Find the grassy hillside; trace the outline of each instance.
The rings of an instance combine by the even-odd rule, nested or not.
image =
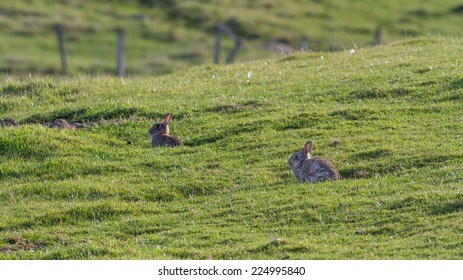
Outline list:
[[[61,68],[56,37],[52,28],[57,22],[65,26],[64,38],[69,62],[69,74],[75,76],[83,74],[114,74],[116,61],[116,29],[124,29],[127,33],[126,43],[127,71],[130,76],[163,74],[203,63],[213,62],[214,28],[218,22],[226,22],[242,39],[242,47],[235,60],[240,62],[258,59],[279,57],[278,52],[269,51],[269,43],[280,42],[295,51],[299,49],[302,37],[308,38],[310,51],[342,50],[369,46],[373,42],[375,30],[379,25],[382,29],[382,42],[386,43],[430,34],[461,37],[461,1],[455,0],[433,1],[349,0],[303,1],[295,0],[282,2],[265,0],[245,1],[216,0],[194,1],[160,0],[119,1],[103,0],[98,1],[78,0],[57,1],[53,0],[19,0],[15,1],[3,1],[0,6],[0,72],[17,75],[61,73]],[[222,43],[224,48],[221,55],[221,62],[225,60],[234,43],[225,36]]]
[[[14,118],[19,126],[0,126],[0,259],[461,259],[463,255],[461,236],[463,229],[462,165],[463,161],[463,81],[460,62],[462,40],[443,38],[420,38],[351,52],[297,54],[277,59],[223,66],[207,65],[156,78],[119,79],[107,77],[82,77],[65,80],[51,77],[20,79],[9,77],[0,81],[0,119]],[[311,184],[297,182],[286,163],[290,155],[301,148],[308,138],[314,141],[314,154],[328,158],[337,166],[344,179],[340,181]],[[170,131],[186,144],[181,148],[151,148],[147,131],[154,121],[160,121],[166,112],[174,113]],[[59,118],[83,124],[84,128],[72,130],[49,128],[45,125]]]

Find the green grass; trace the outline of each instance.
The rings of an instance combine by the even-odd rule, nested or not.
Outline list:
[[[56,37],[52,28],[57,22],[65,26],[65,46],[67,50],[70,76],[89,75],[114,75],[116,60],[116,30],[121,28],[127,30],[126,47],[127,72],[129,76],[150,76],[174,72],[195,65],[213,62],[214,28],[218,22],[226,22],[243,41],[235,61],[239,63],[259,59],[269,59],[281,57],[277,52],[271,52],[267,46],[271,42],[282,42],[295,51],[299,50],[301,38],[308,37],[310,51],[340,51],[368,47],[374,40],[374,32],[379,25],[382,29],[382,44],[415,37],[432,35],[461,37],[461,2],[456,0],[430,1],[411,0],[405,1],[380,0],[376,1],[358,0],[319,0],[305,1],[295,0],[282,2],[265,0],[243,1],[218,0],[188,1],[169,0],[170,5],[165,6],[159,5],[149,6],[137,4],[146,1],[106,0],[95,1],[83,0],[56,1],[52,0],[19,0],[0,3],[0,72],[16,75],[42,74],[61,74],[61,68]],[[221,61],[224,62],[234,43],[224,35]]]
[[[359,49],[355,52],[296,54],[280,58],[225,66],[207,65],[155,78],[118,79],[104,76],[71,78],[39,77],[25,78],[6,77],[0,81],[0,118],[15,118],[21,125],[17,127],[0,127],[0,259],[406,259],[461,259],[463,255],[461,236],[463,229],[463,197],[462,188],[463,76],[460,63],[462,39],[429,37],[403,41],[380,47]],[[314,141],[314,154],[331,160],[345,179],[339,181],[310,184],[297,182],[287,164],[288,157],[309,139]],[[147,131],[154,121],[160,121],[166,112],[173,112],[171,131],[186,144],[181,148],[151,148]],[[58,118],[87,124],[82,130],[51,129],[43,125]],[[337,138],[341,145],[331,144]]]

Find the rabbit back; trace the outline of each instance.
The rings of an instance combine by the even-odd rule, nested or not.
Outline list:
[[[151,145],[152,147],[163,146],[172,147],[183,146],[183,143],[177,138],[173,136],[165,134],[161,134],[157,135],[152,135],[152,140]]]
[[[341,177],[335,166],[329,161],[323,158],[317,157],[307,157],[306,151],[299,151],[291,156],[288,163],[293,172],[295,176],[299,181],[314,182],[319,182],[327,180],[337,180],[341,178]]]
[[[173,114],[170,113],[166,114],[164,122],[160,123],[156,123],[148,130],[148,134],[152,137],[151,147],[161,146],[165,146],[172,147],[183,146],[183,143],[177,138],[173,136],[169,135],[169,128],[168,126],[172,119],[172,115]]]
[[[329,161],[325,159],[318,157],[312,157],[303,161],[302,166],[299,173],[298,179],[302,181],[313,182],[321,182],[327,180],[337,180],[341,178],[341,177],[335,166]]]

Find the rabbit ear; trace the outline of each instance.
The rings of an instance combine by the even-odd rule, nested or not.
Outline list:
[[[166,126],[171,122],[172,118],[172,114],[170,113],[168,113],[165,117],[164,123]]]
[[[306,158],[310,158],[310,156],[312,148],[312,141],[310,140],[305,144],[304,149],[304,154]]]

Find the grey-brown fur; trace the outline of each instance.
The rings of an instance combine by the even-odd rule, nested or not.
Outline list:
[[[70,123],[65,119],[58,119],[48,124],[48,127],[51,128],[70,129],[68,130],[75,129],[80,129],[84,127],[84,125],[80,123]]]
[[[165,146],[172,147],[183,146],[183,144],[180,140],[173,136],[169,135],[169,130],[168,126],[172,119],[172,115],[173,114],[169,113],[165,116],[165,118],[164,122],[160,123],[156,123],[150,128],[148,132],[149,134],[152,138],[151,146],[153,147],[160,146]]]
[[[14,127],[18,126],[18,124],[16,120],[14,119],[9,118],[5,118],[5,119],[0,120],[0,126],[9,127]]]
[[[289,158],[288,163],[293,172],[298,180],[302,181],[311,182],[319,182],[327,180],[337,180],[341,178],[340,174],[332,163],[326,159],[318,157],[311,157],[312,141],[308,141],[305,145],[303,150],[298,152],[294,154]]]

